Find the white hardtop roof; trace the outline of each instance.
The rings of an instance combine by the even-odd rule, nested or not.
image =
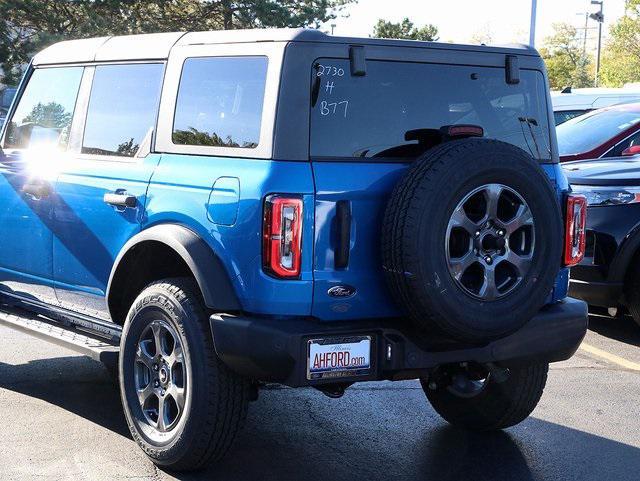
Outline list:
[[[96,62],[105,61],[166,59],[174,46],[205,44],[254,42],[269,41],[288,41],[313,37],[325,37],[319,30],[301,29],[260,29],[192,32],[188,33],[182,32],[158,33],[122,36],[102,37],[59,42],[41,51],[34,57],[33,62],[35,66],[49,64]]]
[[[482,51],[491,51],[499,53],[523,55],[539,55],[534,49],[522,45],[492,46],[460,45],[445,43],[365,38],[335,37],[326,34],[317,29],[297,28],[285,28],[279,29],[268,29],[225,30],[196,32],[179,32],[103,37],[59,42],[39,52],[33,59],[33,66],[44,65],[95,62],[149,60],[167,59],[171,50],[175,46],[261,42],[310,42],[351,43],[363,45],[387,45],[407,47],[426,47],[451,50]]]

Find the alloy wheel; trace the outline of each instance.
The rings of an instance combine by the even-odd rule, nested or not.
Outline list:
[[[512,188],[502,184],[484,184],[470,192],[459,202],[451,215],[447,227],[445,245],[447,263],[450,274],[462,290],[472,297],[486,301],[492,301],[502,298],[514,290],[523,281],[531,266],[534,252],[535,228],[533,214],[523,197]]]
[[[168,322],[161,320],[153,320],[143,331],[137,343],[134,361],[134,376],[136,392],[142,415],[140,420],[159,433],[168,433],[174,429],[184,412],[187,386],[187,372],[182,344],[176,331]]]

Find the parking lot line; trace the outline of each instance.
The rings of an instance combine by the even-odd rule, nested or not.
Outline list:
[[[615,355],[603,350],[583,342],[580,347],[580,350],[584,351],[625,368],[636,371],[640,371],[640,364],[627,360],[619,356]]]

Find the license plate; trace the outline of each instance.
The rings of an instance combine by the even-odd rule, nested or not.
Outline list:
[[[332,378],[356,376],[368,374],[370,369],[371,345],[371,336],[351,336],[353,337],[339,338],[313,339],[308,341],[307,379],[312,380]]]

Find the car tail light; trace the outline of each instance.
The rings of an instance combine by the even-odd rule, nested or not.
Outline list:
[[[265,199],[263,223],[263,265],[265,270],[272,275],[283,278],[295,278],[300,275],[301,267],[301,245],[302,223],[302,212],[303,206],[301,198],[271,195]]]
[[[564,262],[566,266],[572,266],[577,264],[584,258],[586,242],[586,208],[587,206],[586,197],[582,195],[570,194],[567,198],[566,222],[565,235],[565,245]]]

